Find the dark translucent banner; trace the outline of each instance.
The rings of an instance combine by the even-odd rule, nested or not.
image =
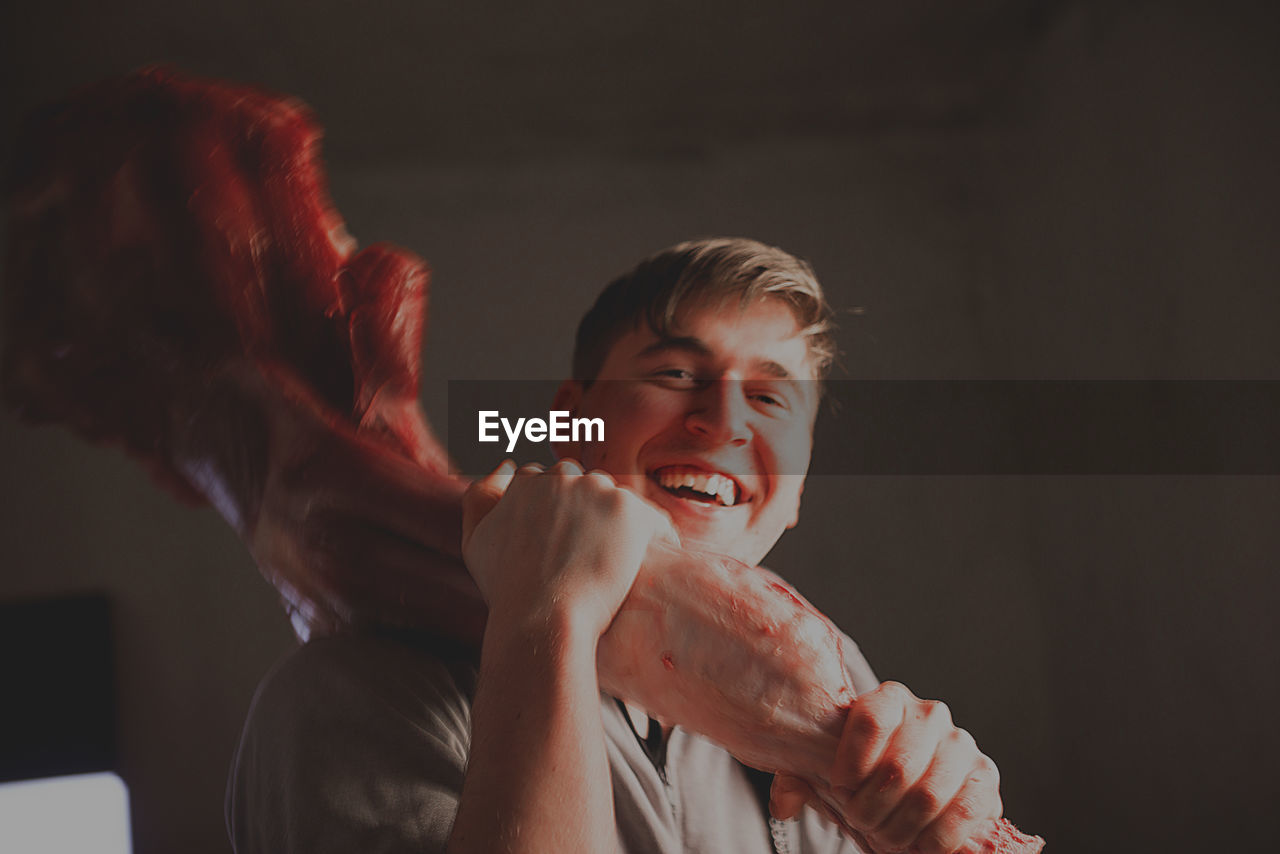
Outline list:
[[[835,475],[1280,475],[1280,382],[1250,381],[854,381],[828,381],[816,424],[810,474]],[[455,381],[449,383],[448,449],[464,474],[484,473],[509,456],[520,461],[552,462],[551,433],[569,436],[576,425],[553,413],[552,402],[558,383],[521,381]],[[682,394],[693,409],[722,400],[725,392],[714,383],[661,391]],[[760,408],[760,417],[778,403],[763,389],[743,388],[743,406]],[[789,388],[775,387],[793,402],[808,400],[817,388],[794,382]],[[603,428],[607,443],[611,426],[606,418]],[[580,439],[591,425],[578,424]]]

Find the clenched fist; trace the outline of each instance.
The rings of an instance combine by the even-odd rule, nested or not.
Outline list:
[[[905,851],[927,854],[976,854],[990,850],[992,822],[1002,814],[998,768],[980,751],[969,732],[955,727],[945,703],[920,699],[898,682],[886,682],[852,702],[829,779],[830,790],[820,793],[796,778],[780,774],[775,780],[771,808],[778,818],[792,818],[807,802],[842,826],[861,846],[876,854]]]
[[[576,461],[563,460],[547,471],[535,464],[518,469],[509,461],[471,487],[464,499],[463,556],[489,607],[491,623],[565,616],[592,638],[603,634],[629,591],[650,547],[657,542],[679,542],[668,516],[636,494],[617,485],[610,475],[602,471],[585,472]]]

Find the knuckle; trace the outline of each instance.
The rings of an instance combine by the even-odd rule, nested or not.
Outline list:
[[[971,733],[962,728],[954,728],[948,736],[948,740],[959,749],[969,752],[977,753],[977,747],[976,742]]]
[[[923,716],[931,722],[950,725],[952,721],[952,719],[949,707],[943,702],[938,700],[921,700],[920,705]]]
[[[920,702],[919,698],[914,695],[909,688],[903,684],[895,681],[883,682],[876,691],[884,698],[900,706],[908,706],[913,703]]]
[[[887,734],[888,727],[869,709],[865,706],[859,706],[855,703],[850,711],[846,726],[847,731],[855,738],[865,741],[875,741]]]
[[[979,754],[975,767],[975,776],[978,776],[984,782],[990,785],[998,786],[1000,778],[1000,773],[998,767],[993,760],[984,754]]]
[[[626,513],[629,507],[628,498],[628,494],[623,490],[619,488],[610,486],[602,489],[600,498],[606,510],[612,515],[622,515]]]
[[[913,696],[907,687],[900,682],[892,681],[887,681],[882,683],[876,690],[886,696],[905,699]]]
[[[883,758],[879,764],[876,773],[876,782],[880,791],[885,791],[900,788],[909,768],[909,761],[907,756],[896,753]]]
[[[919,825],[932,816],[940,812],[944,805],[940,796],[931,788],[924,786],[917,786],[903,795],[901,808],[913,824]]]

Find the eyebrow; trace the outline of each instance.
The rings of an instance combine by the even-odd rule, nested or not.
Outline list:
[[[699,338],[691,336],[671,336],[661,338],[643,348],[639,353],[639,357],[646,357],[671,351],[683,352],[700,357],[709,357],[714,355],[712,349]],[[790,371],[778,362],[767,359],[759,359],[752,364],[753,368],[766,376],[783,380],[789,380],[794,378]]]

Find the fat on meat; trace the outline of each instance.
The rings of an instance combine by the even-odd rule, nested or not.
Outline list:
[[[329,198],[318,156],[320,128],[302,103],[246,86],[187,77],[167,68],[150,68],[85,89],[32,115],[19,142],[12,182],[5,278],[3,392],[27,421],[64,424],[89,441],[121,446],[181,501],[212,504],[241,535],[266,577],[280,590],[303,636],[375,621],[417,626],[466,643],[479,643],[485,608],[460,559],[462,479],[455,476],[417,401],[429,271],[420,258],[397,247],[376,244],[359,252]],[[674,550],[646,564],[598,652],[601,688],[719,743],[748,765],[803,777],[822,795],[853,690],[844,667],[839,631],[777,576],[728,558]],[[990,851],[1035,853],[1044,844],[1002,820],[987,834]]]

